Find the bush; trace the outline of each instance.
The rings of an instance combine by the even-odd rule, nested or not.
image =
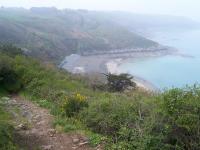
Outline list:
[[[136,83],[135,83],[132,81],[133,77],[131,75],[127,74],[123,74],[117,75],[109,73],[110,74],[105,74],[107,78],[107,85],[109,90],[113,92],[122,92],[128,88],[129,87],[137,88],[136,87]]]
[[[14,138],[13,128],[12,126],[6,123],[0,123],[0,149],[3,150],[17,150],[16,145],[14,143],[13,136]]]
[[[79,113],[84,107],[88,107],[88,102],[86,101],[86,97],[81,95],[77,93],[77,94],[74,95],[69,97],[65,97],[64,103],[62,105],[62,110],[64,114],[68,117],[72,117]]]
[[[105,98],[105,99],[98,101],[96,101],[91,104],[90,104],[89,108],[84,110],[82,113],[82,118],[84,118],[86,123],[88,127],[92,128],[95,132],[101,133],[109,135],[116,135],[116,134],[120,129],[120,128],[125,126],[127,127],[131,127],[137,122],[139,118],[137,102],[136,103],[125,100],[117,99],[118,98],[113,99]]]
[[[182,150],[195,149],[193,150],[199,149],[200,145],[200,87],[192,87],[194,88],[177,89],[173,89],[153,97],[155,99],[151,101],[145,101],[141,98],[133,98],[131,102],[127,99],[120,99],[120,97],[106,97],[99,101],[92,102],[88,108],[82,111],[81,116],[84,120],[86,125],[94,131],[103,134],[111,136],[113,140],[109,144],[107,148],[110,149],[142,149],[140,150],[149,149],[158,149],[162,148],[164,150],[178,149]]]
[[[1,88],[3,88],[10,92],[14,92],[18,91],[21,87],[21,85],[19,81],[18,76],[15,71],[14,69],[13,60],[8,57],[4,55],[3,55],[1,56],[0,57],[0,84]]]
[[[130,149],[130,150],[134,149],[138,149],[145,146],[146,137],[145,133],[147,129],[145,120],[146,122],[150,114],[150,109],[151,107],[144,103],[142,97],[132,97],[132,99],[128,99],[124,97],[116,95],[116,97],[106,97],[103,99],[98,101],[92,102],[89,107],[81,112],[81,117],[84,121],[87,126],[95,132],[103,134],[109,136],[112,140],[108,142],[107,149]]]
[[[155,121],[151,131],[150,134],[154,135],[153,136],[150,143],[152,146],[156,146],[151,142],[155,143],[155,139],[157,144],[158,145],[162,145],[168,149],[193,149],[195,150],[200,148],[200,94],[200,90],[197,86],[193,88],[179,89],[174,89],[167,91],[160,96],[159,99],[162,102],[159,111],[157,112]]]

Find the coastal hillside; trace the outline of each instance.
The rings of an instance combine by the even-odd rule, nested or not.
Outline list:
[[[136,87],[132,89],[118,90],[119,85],[117,81],[123,79],[133,79],[125,74],[120,76],[112,75],[108,75],[108,83],[103,83],[93,82],[87,77],[71,74],[55,67],[51,64],[44,64],[39,62],[33,58],[23,55],[22,50],[13,46],[1,46],[0,49],[0,150],[17,150],[22,149],[33,150],[37,149],[66,150],[78,149],[82,150],[86,149],[119,150],[143,150],[152,149],[170,150],[174,149],[187,150],[191,149],[196,150],[200,149],[200,121],[199,117],[200,107],[200,90],[199,86],[187,87],[182,89],[176,88],[159,93],[153,93],[141,90]],[[131,80],[123,80],[119,83],[125,83]]]
[[[81,54],[84,52],[89,53],[95,51],[107,51],[116,49],[133,48],[144,48],[155,47],[159,44],[136,34],[121,26],[117,23],[111,20],[111,18],[107,17],[106,18],[107,14],[100,15],[96,11],[78,10],[73,10],[67,9],[63,10],[59,10],[55,8],[31,8],[30,10],[21,8],[0,8],[0,41],[3,43],[11,43],[16,45],[22,48],[26,53],[44,60],[52,60],[55,62],[59,62],[67,55],[74,53]]]

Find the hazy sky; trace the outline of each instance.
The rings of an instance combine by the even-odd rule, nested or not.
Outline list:
[[[183,16],[188,16],[192,18],[200,20],[200,0],[0,0],[0,5],[9,7],[11,6],[24,7],[28,8],[34,6],[54,6],[58,8],[88,9],[93,10],[115,10],[130,11],[140,13],[162,14],[178,15]]]

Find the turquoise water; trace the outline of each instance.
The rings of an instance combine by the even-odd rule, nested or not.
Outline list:
[[[129,73],[147,80],[157,87],[161,89],[175,87],[182,87],[186,85],[192,85],[196,83],[200,83],[200,30],[196,31],[179,32],[175,32],[171,33],[170,32],[164,33],[165,32],[156,33],[151,39],[156,41],[164,45],[172,46],[178,49],[182,53],[194,56],[194,58],[189,57],[175,56],[167,56],[156,58],[140,59],[136,61],[134,60],[130,60],[120,66],[120,70],[124,72],[128,72]]]

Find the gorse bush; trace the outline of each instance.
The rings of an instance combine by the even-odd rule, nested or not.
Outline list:
[[[75,94],[69,97],[65,97],[64,101],[62,105],[62,111],[64,114],[65,115],[69,117],[71,117],[77,115],[84,107],[88,107],[88,103],[85,96],[80,95],[82,94],[76,93],[78,94]]]
[[[200,91],[199,87],[189,88],[190,87],[183,89],[174,89],[167,91],[162,94],[157,96],[153,96],[151,101],[146,101],[141,97],[133,97],[132,101],[125,99],[115,98],[109,99],[105,99],[100,101],[96,101],[90,104],[88,109],[85,109],[82,113],[82,118],[84,118],[86,125],[94,131],[100,133],[111,136],[113,141],[109,144],[108,149],[142,149],[160,149],[165,150],[178,149],[182,150],[183,149],[187,150],[192,149],[196,150],[200,148]]]
[[[98,101],[93,102],[90,104],[88,109],[84,109],[81,113],[81,118],[83,118],[85,122],[86,125],[94,131],[102,134],[107,135],[111,138],[111,142],[108,146],[107,148],[110,149],[134,149],[141,148],[141,143],[144,145],[144,141],[143,144],[142,142],[145,138],[144,132],[146,131],[146,126],[145,121],[151,113],[149,107],[148,109],[148,105],[142,102],[142,99],[137,99],[140,97],[136,97],[131,100],[127,98],[125,98],[117,95],[113,97],[111,98],[113,99],[107,98],[105,96],[105,99]]]
[[[82,115],[84,117],[85,121],[86,124],[95,131],[104,134],[111,135],[115,135],[122,125],[127,125],[133,123],[135,118],[134,119],[135,114],[134,110],[134,106],[132,106],[132,105],[122,101],[105,99],[106,100],[102,100],[94,102],[90,105],[88,109],[85,109],[85,110]]]
[[[81,84],[82,81],[71,78],[69,73],[65,72],[63,72],[49,65],[48,66],[40,63],[36,60],[30,58],[28,59],[24,56],[18,56],[14,58],[14,66],[16,74],[19,76],[19,80],[21,83],[23,87],[22,91],[26,94],[32,97],[40,99],[46,99],[57,104],[57,103],[62,101],[65,95],[70,95],[76,91],[84,91],[84,84]]]
[[[151,130],[158,135],[162,134],[163,139],[162,141],[165,146],[165,147],[169,147],[172,149],[199,149],[200,147],[200,91],[199,87],[194,86],[196,87],[191,88],[181,89],[173,89],[166,92],[161,96],[161,101],[163,102],[161,106],[162,110],[159,114],[158,116],[159,120],[157,120],[156,119],[155,125],[159,121],[160,127],[159,126],[160,130],[158,134],[157,130]]]

